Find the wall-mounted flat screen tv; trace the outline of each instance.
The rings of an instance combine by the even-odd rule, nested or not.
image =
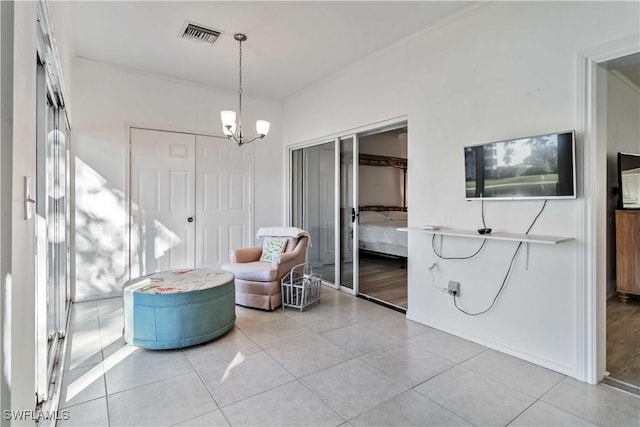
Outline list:
[[[618,172],[619,194],[619,208],[628,209],[640,209],[640,154],[618,153]]]
[[[567,131],[470,146],[464,147],[465,163],[466,200],[483,199],[501,199],[505,200],[524,199],[576,198],[575,167],[575,139],[573,131]]]

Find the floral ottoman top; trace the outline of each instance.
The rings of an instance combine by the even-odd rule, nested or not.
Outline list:
[[[189,292],[212,288],[228,283],[233,280],[234,276],[230,272],[202,269],[183,269],[179,270],[164,271],[150,274],[150,275],[133,280],[131,284],[125,285],[125,289],[131,292],[145,293],[150,294],[168,294]]]

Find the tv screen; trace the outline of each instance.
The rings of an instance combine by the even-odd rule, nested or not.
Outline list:
[[[574,131],[561,132],[464,147],[465,158],[466,200],[483,199],[528,199],[575,198],[575,168]]]
[[[619,194],[619,207],[625,209],[640,209],[640,155],[636,154],[622,153],[618,153],[618,172]]]

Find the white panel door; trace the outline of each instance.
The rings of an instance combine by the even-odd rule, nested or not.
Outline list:
[[[131,278],[163,270],[186,268],[193,268],[195,264],[195,135],[181,133],[136,129],[131,129],[131,265]]]
[[[221,264],[228,261],[229,250],[247,247],[252,244],[251,219],[251,203],[252,159],[249,147],[240,148],[230,141],[224,139],[196,135],[196,170],[197,206],[196,219],[196,267],[219,268]]]

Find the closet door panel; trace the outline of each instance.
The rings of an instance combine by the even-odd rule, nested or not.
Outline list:
[[[188,219],[194,217],[195,209],[195,136],[190,134],[138,129],[131,129],[132,152],[131,159],[131,207],[132,211],[131,238],[131,276],[135,277],[162,270],[186,268],[193,268],[195,261],[195,222]]]
[[[251,152],[249,147],[240,148],[227,140],[197,135],[196,140],[196,186],[198,190],[198,196],[196,236],[196,267],[219,268],[221,264],[228,261],[228,255],[230,250],[251,246],[251,169]]]

